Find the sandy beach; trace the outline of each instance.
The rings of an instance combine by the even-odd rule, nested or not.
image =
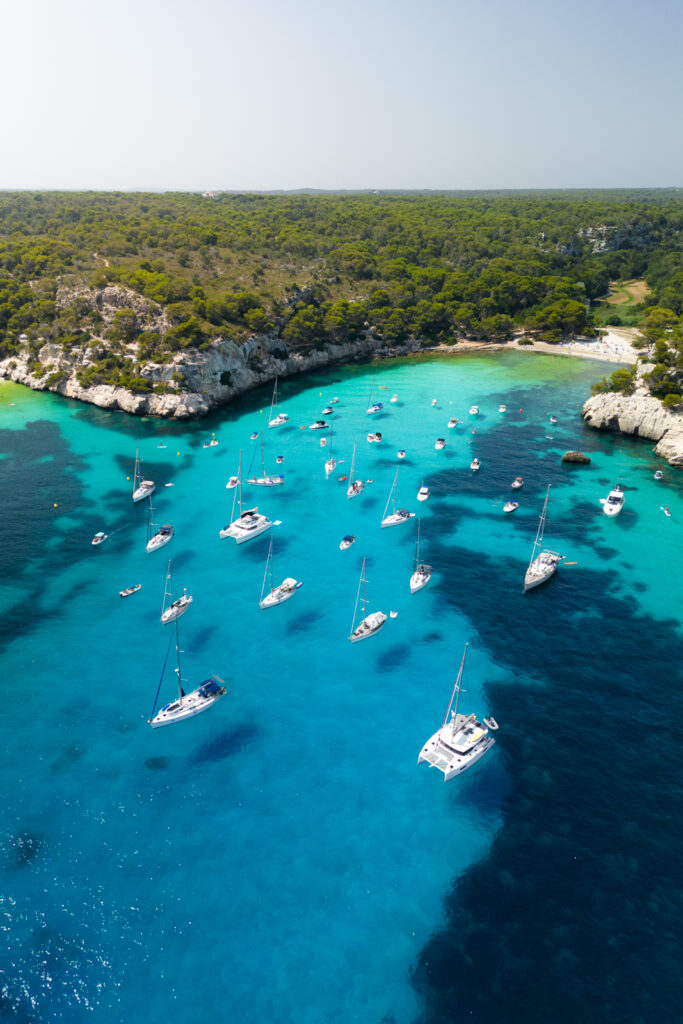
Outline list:
[[[596,339],[576,340],[555,345],[536,341],[532,346],[521,346],[515,341],[504,347],[529,352],[545,352],[556,355],[567,355],[624,364],[635,364],[640,351],[632,347],[632,339],[639,336],[639,332],[633,328],[606,328],[606,333]]]

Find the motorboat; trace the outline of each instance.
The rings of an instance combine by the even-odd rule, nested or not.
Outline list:
[[[284,456],[280,455],[279,454],[276,458],[276,464],[282,464],[284,461]]]
[[[137,584],[129,587],[125,588],[119,592],[119,596],[122,598],[129,596],[137,592],[141,589],[142,584]]]
[[[398,394],[393,394],[390,399],[390,402],[394,404],[398,402],[399,398]]]
[[[103,532],[98,532],[93,536],[91,543],[93,546],[97,546],[101,544],[108,539],[108,535]]]
[[[376,634],[386,622],[387,616],[381,611],[365,614],[367,605],[366,590],[367,581],[365,573],[366,561],[364,556],[362,563],[361,573],[352,623],[351,632],[348,639],[352,644]],[[354,627],[356,620],[359,602],[361,606],[361,621]]]
[[[172,597],[171,584],[172,586],[171,569],[171,561],[169,560],[160,620],[164,625],[174,621],[182,616],[189,607],[193,600],[192,596],[188,594],[186,588],[180,598],[167,604],[167,600]]]
[[[503,509],[504,513],[510,513],[516,510],[519,506],[519,502],[509,500],[505,504]]]
[[[298,581],[293,578],[286,578],[277,587],[273,587],[272,568],[272,552],[273,542],[271,537],[259,605],[261,609],[267,609],[283,603],[293,596],[296,591],[303,585],[302,581]]]
[[[443,438],[438,438],[434,446],[437,451],[443,450],[446,446],[446,440]]]
[[[420,562],[419,557],[420,529],[421,524],[418,518],[418,526],[414,570],[410,579],[410,588],[411,594],[416,592],[426,586],[432,576],[433,570],[431,566]]]
[[[348,498],[351,498],[361,493],[364,487],[364,482],[360,479],[355,479],[355,470],[356,444],[354,441],[354,446],[350,472],[349,477],[342,478],[351,480],[348,485],[346,493]]]
[[[232,489],[236,487],[239,483],[239,478],[235,475],[231,476],[226,484],[226,489]]]
[[[207,449],[211,447],[217,446],[220,442],[215,437],[203,443],[203,449]]]
[[[427,741],[422,749],[418,758],[418,763],[425,762],[441,771],[446,782],[465,771],[482,758],[495,743],[495,739],[489,735],[490,726],[478,720],[475,714],[466,714],[458,713],[458,707],[465,657],[468,645],[466,644],[455,685],[440,730]]]
[[[259,433],[257,432],[252,432],[250,435],[250,439],[253,440],[257,439],[259,437]]]
[[[349,548],[353,544],[356,539],[354,535],[345,535],[339,545],[340,550],[345,550]]]
[[[432,407],[435,407],[437,404],[437,400],[435,397],[431,402]]]
[[[374,443],[375,439],[375,434],[371,432],[369,434],[368,432],[366,439],[368,443]]]
[[[155,714],[158,697],[163,679],[168,653],[167,654],[151,716],[148,721],[152,728],[157,728],[176,723],[197,715],[207,710],[226,694],[226,687],[224,682],[219,676],[214,675],[204,681],[196,688],[188,693],[184,691],[181,669],[178,624],[176,619],[175,628],[175,642],[177,665],[175,670],[178,684],[178,697],[173,701],[165,705]]]
[[[327,406],[322,410],[322,414],[323,416],[331,414],[333,410],[331,406]]]
[[[524,482],[522,477],[518,475],[514,480],[511,485],[511,489],[518,489],[522,487]]]
[[[381,528],[388,528],[406,522],[416,514],[404,509],[396,507],[397,501],[397,487],[400,468],[397,469],[390,493],[381,522]],[[390,504],[392,507],[392,512],[388,514]]]
[[[382,433],[380,432],[376,432],[374,436],[374,442],[379,444],[382,440]]]
[[[289,418],[288,414],[277,411],[278,407],[278,388],[277,383],[278,379],[276,374],[268,424],[269,429],[282,425],[288,422]]]
[[[421,502],[427,501],[430,495],[430,488],[426,485],[422,484],[418,491],[417,496],[417,500]]]
[[[498,410],[498,412],[502,414],[506,413],[508,407],[504,404],[500,404]]]
[[[623,508],[625,498],[623,490],[621,486],[617,485],[610,492],[606,499],[600,499],[603,506],[603,511],[607,516],[614,517],[620,514]]]
[[[481,463],[479,459],[475,457],[470,464],[470,469],[474,472],[478,471],[481,467]]]
[[[548,486],[530,561],[525,574],[524,587],[525,592],[542,584],[551,578],[563,556],[558,553],[548,549],[543,549],[543,540],[550,487],[550,483]]]
[[[329,430],[329,424],[324,420],[318,420],[309,426],[309,429],[314,430]]]
[[[455,428],[458,422],[457,418],[453,417],[448,421],[448,428],[451,429]]]
[[[654,479],[657,480],[661,480],[663,477],[663,473],[661,470],[657,470],[654,474]]]
[[[401,460],[405,459],[406,455],[406,451],[404,449],[400,449],[397,453],[397,457],[400,461]]]
[[[552,424],[557,424],[558,422],[558,418],[550,414],[549,418],[549,422]]]
[[[146,498],[152,494],[155,489],[154,481],[142,479],[140,467],[142,461],[139,457],[139,449],[136,449],[136,454],[134,472],[134,486],[132,496],[133,503],[136,503]]]
[[[470,407],[469,411],[469,415],[477,417],[479,413],[479,407],[476,405],[474,405]]]
[[[340,399],[338,397],[334,397],[329,403],[330,406],[339,403]]]

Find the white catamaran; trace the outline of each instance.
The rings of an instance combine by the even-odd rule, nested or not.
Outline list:
[[[356,445],[354,441],[354,446],[348,485],[347,490],[347,498],[351,498],[360,494],[364,487],[364,481],[359,479],[354,479],[355,471]]]
[[[134,473],[134,486],[132,496],[132,500],[136,503],[151,495],[155,489],[155,483],[150,480],[144,480],[141,473],[140,466],[141,461],[139,457],[139,449],[136,448],[136,453]]]
[[[171,559],[168,564],[160,621],[164,624],[177,620],[189,607],[193,600],[192,596],[188,594],[185,588],[181,597],[167,605],[167,600],[172,597],[172,592]]]
[[[396,471],[396,472],[390,493],[381,522],[381,527],[386,528],[394,526],[407,521],[416,515],[404,509],[396,509],[396,496],[398,479],[400,466]],[[390,504],[392,505],[392,512],[387,515]]]
[[[430,738],[422,749],[418,758],[418,763],[425,762],[438,769],[444,774],[444,781],[448,781],[476,763],[495,744],[495,739],[489,735],[489,730],[497,730],[498,726],[494,719],[489,718],[480,723],[474,714],[467,715],[457,712],[465,660],[468,644],[466,644],[453,690],[440,730]]]
[[[174,533],[173,525],[167,524],[160,526],[153,532],[156,525],[153,521],[153,515],[154,509],[150,495],[148,515],[147,535],[146,552],[152,552],[160,548],[169,542],[172,538]]]
[[[288,413],[277,413],[278,402],[277,375],[275,378],[274,387],[268,424],[269,428],[280,426],[288,422],[289,418]]]
[[[247,478],[246,483],[255,486],[267,486],[267,487],[279,485],[284,483],[284,476],[281,474],[267,475],[265,471],[264,452],[263,432],[261,432],[261,444],[260,444],[262,468],[262,476],[258,478],[255,474],[251,477]],[[253,464],[253,456],[252,457]]]
[[[242,487],[241,483],[242,475],[242,454],[240,450],[238,477],[239,482],[234,489],[233,503],[230,523],[218,532],[221,539],[230,538],[235,539],[238,545],[261,535],[273,526],[273,522],[266,516],[258,511],[257,507],[246,510],[242,510]],[[239,499],[239,515],[235,519],[235,506]]]
[[[367,601],[366,596],[366,587],[367,581],[365,573],[366,561],[364,556],[362,563],[361,573],[349,640],[354,643],[373,635],[379,631],[386,621],[387,617],[382,611],[365,614]],[[357,627],[355,624],[359,602],[361,606],[361,613],[363,617]]]
[[[175,642],[177,662],[176,673],[178,681],[178,698],[170,703],[165,705],[155,714],[156,708],[173,637],[170,641],[149,723],[153,728],[157,728],[178,722],[197,715],[208,709],[226,693],[226,688],[223,680],[215,674],[203,682],[195,689],[188,693],[184,692],[181,671],[178,624],[176,619],[175,636]]]
[[[559,563],[563,556],[556,552],[543,548],[543,537],[546,519],[546,514],[549,498],[550,485],[549,483],[541,515],[530,562],[526,571],[524,582],[524,591],[534,588],[547,581],[555,572]]]
[[[430,580],[433,570],[431,566],[420,562],[419,557],[420,527],[420,519],[418,519],[418,525],[415,560],[415,567],[410,579],[410,588],[411,594],[416,592],[423,588]]]
[[[259,604],[260,608],[264,609],[273,607],[286,601],[303,585],[302,581],[298,581],[292,578],[287,578],[276,587],[273,586],[272,565],[272,556],[273,542],[271,537]]]

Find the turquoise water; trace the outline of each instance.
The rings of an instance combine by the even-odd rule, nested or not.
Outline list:
[[[553,357],[504,355],[372,364],[282,382],[281,405],[291,424],[265,433],[266,470],[286,475],[281,489],[245,489],[244,498],[282,524],[240,548],[217,534],[230,517],[233,492],[224,489],[243,449],[243,477],[259,444],[248,437],[267,425],[270,393],[257,393],[203,422],[189,426],[135,419],[7,385],[0,392],[0,447],[3,487],[0,605],[4,611],[2,752],[0,759],[3,959],[0,1008],[11,1020],[234,1020],[294,1022],[461,1019],[463,998],[435,951],[452,942],[463,884],[491,911],[490,889],[476,887],[476,878],[520,825],[519,794],[530,788],[523,774],[556,770],[535,763],[582,687],[565,640],[585,637],[600,688],[615,696],[614,636],[636,635],[644,618],[665,637],[637,669],[639,716],[650,710],[642,674],[671,673],[681,595],[681,485],[648,444],[586,430],[579,409],[603,365]],[[172,557],[176,593],[186,586],[195,600],[180,622],[183,674],[193,686],[215,671],[226,680],[229,694],[207,714],[155,732],[147,725],[170,633],[159,621],[167,560]],[[440,725],[465,640],[470,640],[463,706],[499,719],[499,743],[474,770],[451,784],[415,760],[423,742]],[[547,484],[552,484],[546,542],[570,561],[545,588],[523,596],[521,586]],[[156,481],[157,522],[172,522],[176,536],[161,552],[146,554],[146,508],[130,501],[133,458],[139,444],[146,474]],[[422,516],[421,557],[436,569],[425,590],[410,596],[417,521],[387,531],[379,528],[402,446],[398,502]],[[357,646],[348,643],[362,557],[367,556],[369,610],[397,611],[377,636]],[[265,611],[258,607],[270,535],[273,539],[275,583],[291,574],[305,584],[287,604]],[[335,394],[333,454],[343,462],[327,480],[319,432],[304,430]],[[564,693],[540,740],[515,746],[560,682]],[[626,489],[626,509],[614,522],[602,515],[599,500],[619,481]],[[356,475],[370,482],[353,502],[344,497],[354,439],[358,444]],[[541,783],[525,797],[543,834],[545,792]],[[561,452],[577,447],[592,454],[590,467],[561,466]],[[516,513],[501,514],[516,475],[525,476]],[[385,412],[366,416],[372,386]],[[499,868],[515,876],[518,845]],[[143,590],[122,602],[117,591],[135,582]],[[414,499],[423,480],[432,490],[427,504]],[[337,547],[346,532],[358,537],[348,552]],[[110,535],[99,549],[89,543],[98,529]],[[473,1019],[502,1019],[492,1005]],[[174,679],[168,672],[161,697],[171,699]],[[370,429],[384,433],[379,446],[364,439]],[[468,469],[475,453],[483,462],[479,474]],[[438,435],[449,442],[443,453],[433,450]],[[467,415],[473,401],[482,409],[476,421]],[[201,447],[214,433],[220,444]]]

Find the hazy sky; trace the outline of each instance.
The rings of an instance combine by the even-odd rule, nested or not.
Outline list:
[[[546,0],[349,0],[342,4],[319,0],[158,0],[27,0],[4,7],[0,36],[1,188],[195,189],[384,188],[606,187],[683,185],[683,4],[678,0]]]

